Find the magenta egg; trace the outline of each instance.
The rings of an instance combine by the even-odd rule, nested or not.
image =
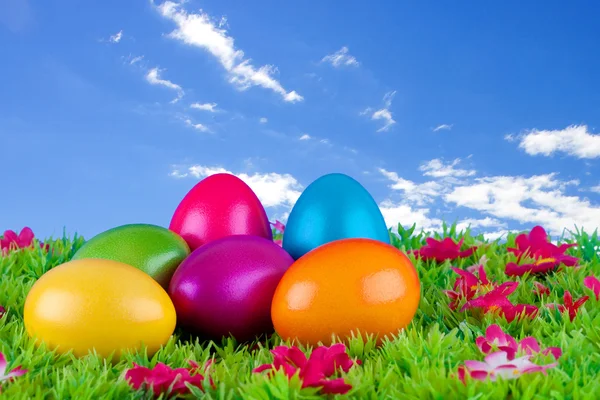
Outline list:
[[[274,331],[271,316],[271,302],[278,283],[294,260],[286,251],[272,241],[258,236],[236,235],[215,240],[193,251],[179,266],[172,277],[169,288],[169,292],[177,313],[178,323],[185,329],[193,333],[215,340],[231,335],[241,342],[251,340],[257,335]]]
[[[186,195],[176,209],[172,218],[169,229],[182,237],[193,250],[211,241],[233,235],[253,235],[272,240],[272,230],[265,209],[256,195],[249,186],[233,174],[219,173],[205,178],[193,187]]]

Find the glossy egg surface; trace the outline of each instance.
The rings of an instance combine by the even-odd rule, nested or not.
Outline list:
[[[371,334],[377,335],[379,339],[391,334],[397,334],[399,330],[407,326],[414,317],[420,301],[420,282],[415,268],[406,255],[391,245],[370,239],[344,239],[326,244],[306,254],[292,265],[281,280],[275,292],[272,304],[272,318],[276,332],[284,339],[297,339],[302,343],[316,345],[319,341],[330,345],[332,335],[337,335],[343,340],[352,333]]]
[[[282,246],[295,259],[322,245],[336,240],[348,238],[368,238],[380,241],[384,243],[390,243],[389,232],[378,205],[366,189],[354,179],[338,172],[320,177],[308,186],[301,195],[293,207],[288,218],[283,238]]]
[[[192,251],[204,244],[223,237],[234,235],[253,235],[272,240],[272,232],[265,209],[256,195],[248,185],[234,175],[225,173],[219,173],[207,177],[194,186],[185,196],[177,208],[172,218],[169,229],[180,235],[188,244]]]
[[[174,330],[176,323],[175,309],[165,290],[149,276],[135,267],[117,261],[97,259],[83,259],[68,262],[51,269],[38,279],[27,295],[24,308],[24,324],[29,335],[42,341],[51,349],[57,348],[58,352],[63,353],[71,349],[76,356],[83,356],[93,349],[101,356],[106,357],[114,350],[117,357],[123,350],[138,350],[145,344],[149,354],[153,354],[168,341]]]
[[[177,267],[189,255],[190,250],[186,242],[177,234],[163,227],[147,224],[129,224],[110,229],[91,238],[75,253],[73,260],[89,258],[98,258],[122,262],[135,267],[148,274],[160,284],[166,290],[171,277]]]
[[[270,313],[273,294],[281,278],[294,259],[282,249],[270,240],[256,236],[240,235],[228,237],[213,241],[194,251],[178,268],[171,281],[169,292],[177,311],[178,318],[183,328],[207,338],[218,340],[231,334],[239,341],[251,340],[257,335],[274,331]]]

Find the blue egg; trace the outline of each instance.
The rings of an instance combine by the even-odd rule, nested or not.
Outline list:
[[[337,240],[348,238],[368,238],[390,244],[390,236],[383,216],[376,202],[366,189],[354,179],[344,174],[338,173],[332,173],[320,177],[307,187],[301,195],[292,209],[288,219],[283,237],[282,247],[296,260],[308,252],[324,244]]]

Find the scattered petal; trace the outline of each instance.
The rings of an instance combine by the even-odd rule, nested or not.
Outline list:
[[[433,238],[426,238],[426,244],[419,249],[410,251],[418,258],[420,258],[426,261],[433,260],[439,263],[449,260],[454,260],[458,258],[465,258],[471,256],[477,247],[478,246],[472,246],[465,250],[461,251],[460,249],[463,243],[463,238],[457,243],[451,238],[447,237],[442,240],[437,240]]]
[[[550,295],[550,289],[541,283],[537,281],[534,281],[533,284],[535,288],[533,291],[535,293],[539,296],[546,295],[546,296]]]
[[[516,255],[519,261],[526,257],[533,258],[537,261],[532,264],[517,265],[517,263],[508,263],[506,267],[506,274],[510,276],[520,276],[528,272],[532,274],[545,273],[553,270],[561,264],[571,267],[576,266],[579,260],[577,257],[570,256],[565,253],[567,249],[577,246],[577,244],[562,244],[558,246],[549,241],[546,231],[540,226],[536,226],[527,234],[521,234],[517,236],[515,240],[516,248],[508,248],[507,250]]]
[[[557,309],[561,313],[567,311],[571,322],[575,319],[578,311],[589,298],[589,296],[584,296],[578,299],[574,303],[571,293],[565,290],[563,298],[563,304],[558,304],[554,303],[546,304],[546,307],[552,309]]]
[[[344,344],[335,344],[330,347],[325,346],[321,346],[313,350],[308,360],[303,352],[295,346],[289,347],[283,346],[279,346],[270,351],[275,358],[272,364],[265,364],[258,367],[252,371],[256,373],[265,371],[269,371],[269,374],[282,368],[288,377],[291,377],[298,373],[302,383],[302,387],[320,387],[323,394],[343,394],[348,392],[353,387],[345,383],[343,378],[328,379],[335,375],[339,371],[348,372],[351,367],[355,364],[361,364],[358,360],[354,361],[349,358]]]
[[[0,383],[7,381],[11,381],[15,378],[23,375],[29,371],[25,369],[22,369],[20,365],[7,372],[7,368],[8,364],[4,354],[0,351]]]
[[[600,280],[594,276],[588,276],[583,280],[584,285],[592,291],[596,299],[596,300],[600,300]]]
[[[195,361],[190,361],[191,369],[179,368],[173,369],[169,366],[163,363],[157,363],[155,367],[151,369],[134,363],[132,368],[127,370],[125,376],[126,381],[135,389],[147,388],[151,389],[154,395],[158,397],[163,393],[177,394],[179,395],[186,394],[190,392],[186,383],[203,390],[204,375],[198,373],[199,367]],[[205,364],[205,371],[208,367],[210,363]],[[212,379],[210,383],[214,386]]]
[[[483,362],[471,360],[466,360],[464,366],[459,367],[458,376],[464,384],[467,375],[474,379],[483,381],[488,379],[494,382],[499,377],[506,379],[515,379],[527,373],[541,372],[544,373],[548,369],[556,366],[557,363],[542,365],[533,364],[530,360],[531,355],[527,355],[514,359],[510,360],[506,352],[502,351],[497,351],[486,356]]]

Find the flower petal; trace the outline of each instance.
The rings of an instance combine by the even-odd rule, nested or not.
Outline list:
[[[590,289],[594,293],[596,300],[600,300],[600,280],[594,276],[588,276],[583,279],[584,286],[585,286]]]
[[[527,354],[530,355],[534,353],[537,353],[541,350],[537,341],[534,337],[529,336],[521,340],[519,344],[519,348]]]
[[[324,394],[345,394],[353,387],[349,384],[345,383],[344,378],[338,378],[331,380],[325,380],[321,381],[322,386],[321,393]]]
[[[555,359],[556,359],[560,358],[562,354],[562,350],[560,348],[556,347],[550,347],[541,352],[543,355],[547,355],[547,354],[551,353]]]
[[[480,370],[487,371],[492,369],[490,365],[487,363],[479,361],[473,360],[467,360],[463,363],[467,369],[471,371]]]
[[[503,331],[500,326],[496,324],[491,324],[493,325],[488,326],[486,330],[485,338],[490,342],[494,342],[498,345],[504,345],[507,343],[506,339],[506,335]]]
[[[18,239],[18,246],[21,248],[26,248],[32,245],[32,242],[34,238],[34,234],[32,230],[28,227],[24,227],[19,234]]]
[[[473,371],[469,371],[470,376],[474,379],[481,381],[485,381],[490,377],[493,381],[494,379],[493,375],[488,371],[486,370],[475,370]]]
[[[505,351],[498,351],[493,353],[486,355],[484,359],[487,366],[487,368],[491,368],[493,369],[501,365],[508,364],[512,364],[512,361],[508,360],[508,357]]]

